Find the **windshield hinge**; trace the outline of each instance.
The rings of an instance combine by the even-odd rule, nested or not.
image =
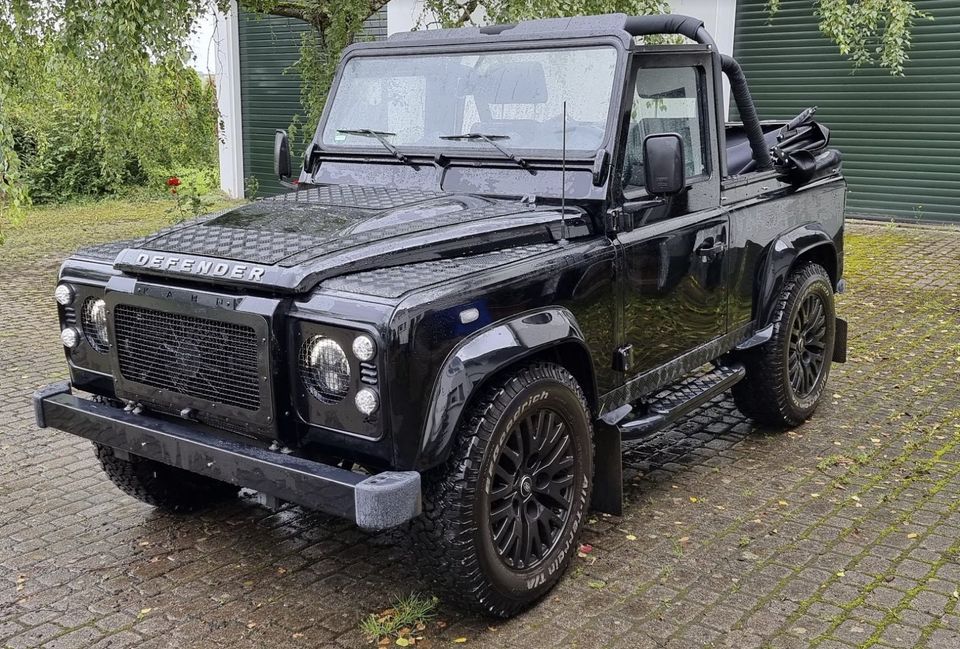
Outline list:
[[[622,208],[616,207],[608,210],[605,214],[605,229],[609,235],[613,235],[619,232],[620,225],[623,212]]]
[[[609,157],[607,151],[600,149],[596,155],[592,167],[592,180],[594,186],[602,186],[606,179],[608,168],[608,159]]]

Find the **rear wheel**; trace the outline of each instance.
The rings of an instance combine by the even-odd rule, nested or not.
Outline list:
[[[142,457],[129,454],[129,459],[122,459],[116,456],[113,448],[94,443],[97,457],[108,478],[122,491],[148,504],[170,512],[183,513],[195,511],[232,498],[237,494],[240,489],[236,486]]]
[[[460,431],[448,465],[425,481],[424,515],[415,522],[416,534],[424,550],[426,565],[448,596],[467,608],[504,617],[512,615],[544,596],[560,578],[575,551],[590,498],[592,471],[592,425],[586,400],[574,377],[564,367],[540,362],[518,370],[487,392]]]
[[[805,263],[791,273],[780,295],[774,317],[774,331],[771,340],[761,346],[737,355],[748,371],[745,379],[733,387],[733,394],[736,405],[746,415],[765,425],[776,427],[789,427],[798,425],[810,417],[819,405],[829,375],[835,342],[836,325],[833,292],[829,275],[823,267],[814,263]]]

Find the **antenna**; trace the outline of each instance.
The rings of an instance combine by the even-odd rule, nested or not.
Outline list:
[[[565,100],[562,105],[562,146],[561,169],[561,243],[566,243],[567,233],[565,219],[565,187],[566,165],[566,148],[567,126],[567,103]]]

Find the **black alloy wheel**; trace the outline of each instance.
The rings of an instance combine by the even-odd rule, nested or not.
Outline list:
[[[490,531],[499,557],[509,568],[525,571],[538,565],[548,556],[556,544],[569,516],[573,499],[574,459],[569,430],[570,426],[558,412],[543,408],[523,418],[513,426],[496,462],[489,500]]]
[[[803,398],[809,396],[816,386],[825,365],[826,338],[827,330],[826,309],[821,296],[815,292],[807,295],[801,304],[792,323],[788,357],[788,369],[790,384],[797,398]]]

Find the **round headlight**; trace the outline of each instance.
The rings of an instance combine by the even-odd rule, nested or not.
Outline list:
[[[301,348],[299,363],[303,382],[314,396],[325,403],[337,403],[345,397],[350,387],[350,369],[347,357],[342,347],[332,339],[317,335],[306,341]]]
[[[359,335],[353,340],[352,347],[353,353],[360,361],[365,362],[371,361],[374,357],[376,352],[376,346],[372,338],[366,335]]]
[[[363,414],[368,416],[376,412],[379,406],[379,396],[372,388],[363,388],[356,393],[355,398],[355,404],[358,410]]]
[[[75,296],[75,291],[72,286],[65,284],[60,284],[55,288],[54,295],[55,299],[61,306],[67,306],[72,303]]]
[[[106,353],[109,348],[109,337],[107,329],[107,313],[105,301],[99,298],[89,298],[84,302],[81,317],[81,322],[86,339],[95,350],[101,353]]]
[[[69,349],[74,349],[79,344],[80,338],[79,332],[74,327],[69,327],[62,330],[60,336],[63,345]]]

